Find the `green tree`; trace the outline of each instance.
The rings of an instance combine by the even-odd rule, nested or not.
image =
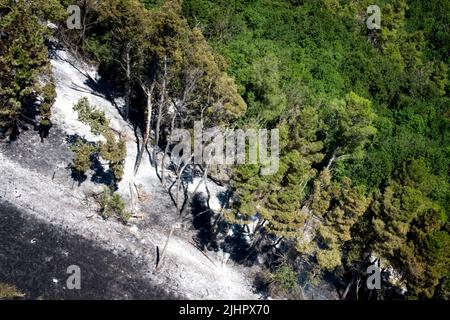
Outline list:
[[[327,127],[325,131],[326,137],[326,144],[330,155],[327,167],[329,169],[335,161],[351,157],[360,158],[364,156],[364,147],[371,137],[375,135],[377,131],[373,124],[373,122],[376,116],[372,109],[372,105],[370,101],[352,92],[346,95],[344,99],[332,102],[331,105],[324,110],[324,120]]]
[[[281,80],[280,63],[274,54],[268,54],[268,55],[257,60],[253,63],[250,80],[252,84],[252,90],[248,97],[251,113],[248,115],[260,119],[261,124],[276,120],[281,116],[287,105],[287,99],[286,94],[281,88]]]
[[[74,152],[75,156],[73,162],[73,168],[77,173],[79,175],[85,174],[89,170],[91,166],[91,158],[92,154],[96,152],[98,148],[94,145],[90,143],[80,140],[82,139],[78,139],[75,143],[71,148],[72,152]]]
[[[125,89],[125,97],[124,118],[128,121],[132,97],[133,83],[139,77],[145,56],[148,43],[149,28],[151,25],[150,15],[141,3],[137,0],[107,0],[100,2],[98,9],[99,15],[99,19],[98,23],[107,26],[108,34],[111,63],[119,66],[116,70],[123,78]]]
[[[369,205],[370,198],[367,198],[361,188],[353,186],[349,178],[344,178],[342,182],[332,181],[330,173],[328,169],[324,169],[321,174],[319,179],[314,182],[311,205],[311,214],[317,218],[315,229],[317,230],[315,240],[312,244],[312,250],[318,262],[320,268],[331,271],[342,264],[343,248],[346,243],[352,240],[352,228],[366,211]]]
[[[421,160],[414,160],[405,168],[405,172],[400,177],[402,183],[392,182],[374,203],[372,209],[374,213],[373,226],[376,237],[373,246],[375,252],[386,258],[395,266],[401,269],[404,273],[411,296],[422,296],[430,298],[434,295],[436,288],[441,280],[446,276],[450,267],[448,246],[450,238],[447,225],[447,217],[442,207],[428,197],[432,190],[427,175],[431,176]]]
[[[234,184],[236,199],[236,209],[239,214],[248,217],[259,213],[264,220],[268,221],[267,227],[269,231],[279,236],[298,241],[301,239],[303,227],[306,217],[305,213],[301,209],[302,202],[307,194],[306,186],[316,174],[314,166],[321,162],[324,156],[321,152],[324,144],[317,138],[317,133],[322,123],[313,107],[304,107],[285,119],[280,126],[280,153],[279,169],[275,174],[267,176],[260,175],[260,167],[256,165],[245,165],[237,167],[235,171]]]
[[[113,192],[109,188],[105,188],[101,196],[101,214],[103,218],[107,219],[111,217],[115,217],[122,221],[126,225],[128,221],[131,217],[131,214],[125,210],[125,204],[120,194]]]
[[[41,126],[49,126],[50,110],[55,95],[50,73],[47,47],[45,41],[46,36],[50,35],[50,31],[40,20],[50,20],[57,21],[63,17],[62,7],[57,0],[46,1],[42,0],[20,1],[1,0],[0,5],[0,29],[2,33],[0,40],[0,130],[5,136],[14,137],[19,133],[19,127],[33,119],[30,119],[30,104],[38,107],[38,97],[42,97],[44,102],[40,104]],[[39,80],[46,78],[49,84],[42,86]]]

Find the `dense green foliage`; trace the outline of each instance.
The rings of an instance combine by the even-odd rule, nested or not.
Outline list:
[[[155,129],[159,137],[162,125],[170,126],[170,119],[167,115],[167,106],[174,101],[178,101],[178,111],[184,121],[200,120],[201,116],[213,123],[227,122],[241,115],[246,110],[246,105],[239,94],[233,80],[224,71],[225,65],[223,59],[214,53],[198,28],[190,28],[186,20],[182,15],[180,1],[167,1],[160,6],[153,6],[148,10],[137,0],[107,0],[100,3],[93,1],[79,1],[80,7],[87,12],[86,20],[90,27],[85,30],[65,30],[64,34],[75,47],[74,50],[83,52],[85,56],[97,62],[104,78],[110,81],[118,88],[124,91],[127,107],[124,113],[126,119],[129,113],[142,117],[146,113],[149,105],[157,105],[156,115],[158,119]],[[151,91],[148,102],[141,96],[146,96]],[[137,125],[142,125],[139,119]],[[80,44],[79,38],[83,39]]]
[[[0,135],[13,139],[19,132],[20,127],[30,122],[43,129],[50,127],[51,106],[55,97],[55,91],[49,67],[48,52],[45,42],[46,37],[51,34],[49,29],[41,22],[50,19],[57,22],[64,14],[63,7],[55,0],[16,1],[6,0],[0,0]],[[39,116],[39,121],[35,122],[35,116]]]
[[[297,274],[289,265],[281,265],[272,273],[268,275],[269,287],[269,291],[271,296],[280,298],[287,297],[297,298],[297,299],[301,298],[298,285]]]
[[[233,1],[187,0],[183,4],[184,12],[191,24],[199,25],[213,47],[224,55],[249,109],[241,123],[256,127],[279,127],[281,131],[280,171],[272,176],[258,176],[259,166],[243,166],[236,169],[235,180],[236,212],[249,216],[257,212],[268,221],[268,228],[273,233],[296,240],[299,253],[313,255],[322,269],[331,270],[345,262],[343,268],[349,268],[349,261],[362,263],[364,254],[371,253],[383,257],[404,273],[410,296],[431,297],[444,287],[450,271],[449,254],[450,177],[449,60],[449,1],[416,1],[394,0],[381,2],[381,30],[368,30],[365,23],[369,1],[289,1],[275,0]],[[305,243],[305,233],[313,220],[316,227],[314,241]]]
[[[264,230],[272,239],[283,239],[289,255],[281,265],[272,266],[272,287],[279,292],[296,292],[299,259],[311,266],[306,277],[312,282],[328,271],[343,279],[350,273],[353,279],[362,280],[369,256],[380,258],[400,273],[410,298],[448,298],[450,294],[450,75],[449,1],[393,0],[378,1],[381,8],[381,30],[370,30],[366,25],[368,0],[345,1],[341,0],[140,0],[16,1],[0,0],[0,134],[15,136],[23,120],[39,114],[39,127],[50,127],[51,104],[55,97],[55,88],[48,69],[48,51],[45,41],[50,32],[43,21],[62,22],[66,5],[78,3],[83,13],[83,29],[68,29],[60,22],[57,37],[77,55],[97,64],[102,78],[126,98],[122,114],[143,138],[142,151],[154,137],[154,150],[168,146],[171,127],[193,128],[193,121],[203,120],[205,126],[280,129],[280,168],[274,175],[261,175],[261,165],[242,165],[232,169],[233,208],[225,215],[232,221],[251,218],[257,213]],[[78,139],[72,148],[75,154],[73,169],[80,175],[89,171],[94,153],[107,161],[117,183],[122,178],[126,153],[125,141],[112,130],[104,113],[92,107],[85,98],[73,106],[79,117],[101,141],[95,144]],[[110,189],[105,189],[101,203],[103,217],[116,216],[126,222],[129,217],[122,199]]]

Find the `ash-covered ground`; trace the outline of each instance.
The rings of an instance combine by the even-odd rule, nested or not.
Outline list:
[[[12,283],[23,293],[27,299],[171,299],[184,298],[175,293],[171,293],[161,286],[155,286],[141,276],[141,272],[146,269],[142,262],[129,255],[124,254],[118,255],[104,249],[96,243],[38,220],[19,210],[10,203],[0,201],[0,282],[7,283]],[[71,273],[67,273],[67,268],[72,265],[80,266],[81,273],[81,286],[80,290],[67,288],[66,282]]]

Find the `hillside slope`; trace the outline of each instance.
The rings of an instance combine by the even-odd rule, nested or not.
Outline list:
[[[163,268],[158,274],[152,274],[156,260],[156,246],[163,247],[174,215],[173,205],[168,194],[159,186],[159,182],[147,158],[143,160],[139,175],[133,177],[132,172],[136,155],[136,143],[132,128],[122,120],[118,111],[97,89],[97,84],[91,81],[97,77],[94,69],[75,60],[66,51],[56,51],[51,61],[56,85],[57,97],[53,109],[52,121],[54,125],[49,138],[40,144],[38,135],[31,131],[25,132],[20,138],[21,143],[5,144],[0,145],[0,175],[5,182],[0,187],[0,200],[13,204],[25,215],[48,225],[52,229],[63,230],[68,236],[83,239],[102,249],[106,254],[129,259],[126,263],[135,266],[134,274],[128,274],[127,277],[153,286],[164,287],[167,295],[192,299],[257,299],[258,295],[253,293],[247,271],[240,267],[230,264],[223,266],[219,254],[208,258],[189,242],[189,237],[193,235],[193,230],[177,230],[169,245]],[[86,199],[86,194],[99,191],[102,187],[95,173],[79,187],[73,186],[68,167],[71,161],[69,143],[74,134],[92,141],[96,138],[89,134],[89,128],[77,120],[73,105],[80,97],[87,97],[92,104],[105,111],[113,128],[124,133],[127,138],[127,154],[124,179],[119,186],[119,191],[127,200],[130,181],[142,186],[144,192],[150,195],[150,202],[141,204],[142,219],[134,219],[126,226],[112,220],[103,220],[96,212],[96,204]],[[112,298],[130,298],[126,284],[121,281],[121,286],[125,292],[119,290]],[[102,255],[87,258],[94,265],[101,265]],[[114,277],[133,269],[124,267]],[[48,284],[54,286],[51,280],[53,271],[48,273]],[[59,287],[65,285],[64,279],[57,279]],[[88,279],[97,276],[86,270]],[[9,275],[0,273],[0,280]],[[39,242],[35,254],[39,256]],[[143,295],[148,298],[155,298],[150,295]],[[26,291],[32,288],[20,288]],[[83,266],[87,261],[80,261]],[[83,297],[82,289],[79,297]],[[48,271],[43,267],[42,272]]]

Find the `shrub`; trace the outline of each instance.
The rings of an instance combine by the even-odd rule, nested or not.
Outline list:
[[[288,265],[284,264],[279,267],[272,273],[270,273],[268,277],[269,283],[269,294],[274,297],[279,298],[296,299],[300,299],[300,293],[298,284],[297,279],[297,273]]]
[[[87,142],[80,140],[82,139],[77,139],[76,143],[71,147],[71,151],[75,154],[72,166],[74,170],[80,173],[84,173],[88,171],[91,165],[91,155],[98,150],[97,149],[96,146]]]
[[[75,104],[73,109],[78,113],[78,117],[81,122],[90,126],[93,134],[98,135],[102,134],[107,130],[109,126],[109,122],[104,113],[103,112],[92,107],[86,97],[83,97]]]
[[[103,218],[107,219],[111,217],[116,217],[125,224],[127,223],[131,216],[129,212],[125,210],[125,204],[120,194],[111,192],[110,188],[105,188],[102,194],[101,199],[101,214]]]

